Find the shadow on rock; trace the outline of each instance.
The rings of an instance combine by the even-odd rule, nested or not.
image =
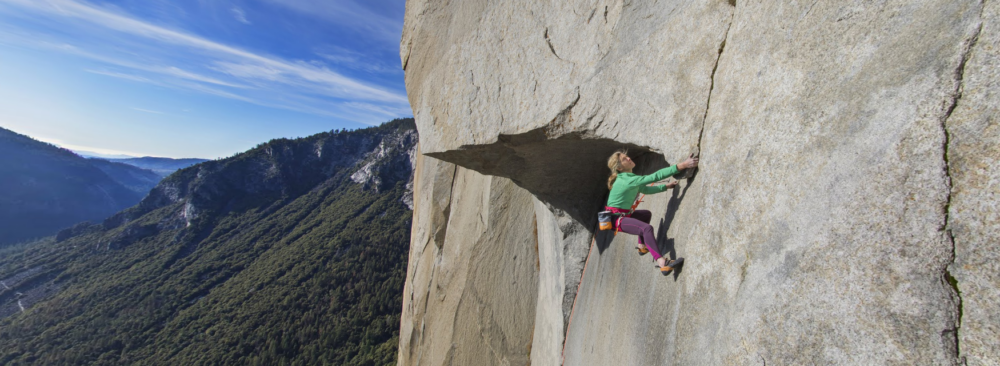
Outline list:
[[[599,230],[595,235],[595,243],[598,249],[599,253],[603,254],[606,249],[609,248],[611,244],[615,237],[615,230]]]
[[[661,248],[663,255],[670,260],[678,259],[675,246],[675,240],[672,238],[667,238],[667,232],[678,211],[680,203],[686,195],[686,193],[693,183],[694,179],[694,172],[692,172],[682,190],[673,189],[670,200],[668,202],[664,218],[660,220],[656,235],[658,242],[658,247]],[[672,271],[675,282],[682,271],[683,263]]]
[[[587,230],[596,230],[597,214],[605,204],[608,191],[606,184],[609,174],[607,158],[618,149],[627,149],[640,168],[666,167],[663,155],[650,148],[596,137],[591,134],[580,132],[565,134],[550,138],[555,133],[543,127],[523,133],[510,135],[499,135],[495,143],[463,146],[455,150],[425,153],[425,155],[461,166],[483,174],[504,177],[512,180],[516,185],[527,190],[552,208],[557,215],[566,215]]]

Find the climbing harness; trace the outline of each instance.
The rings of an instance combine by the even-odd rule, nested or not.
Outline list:
[[[618,218],[618,222],[616,224],[615,231],[615,235],[616,237],[618,231],[619,231],[621,219],[625,217],[629,217],[633,214],[635,210],[643,200],[645,195],[644,194],[640,194],[638,198],[635,200],[628,213]]]
[[[640,194],[634,202],[630,209],[626,212],[620,209],[609,207],[611,210],[602,211],[598,213],[599,225],[599,230],[609,230],[613,228],[615,229],[614,235],[617,235],[620,226],[620,222],[622,218],[631,216],[644,198],[645,194]]]

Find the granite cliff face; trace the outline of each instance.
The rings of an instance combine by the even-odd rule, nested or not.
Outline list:
[[[400,365],[489,364],[577,365],[913,364],[997,365],[1000,359],[1000,266],[1000,207],[1000,130],[997,126],[1000,3],[979,1],[751,2],[717,0],[639,2],[600,0],[554,2],[409,0],[400,54],[421,140],[415,181],[414,222],[400,338]],[[635,236],[595,234],[596,212],[606,198],[606,157],[619,147],[628,147],[644,173],[675,163],[692,152],[701,154],[701,170],[674,190],[645,199],[668,253],[688,258],[682,270],[665,279],[633,251]]]

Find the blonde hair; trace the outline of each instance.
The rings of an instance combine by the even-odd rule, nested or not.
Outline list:
[[[626,155],[627,157],[627,150],[622,149],[615,152],[609,157],[608,162],[608,166],[611,172],[607,185],[609,190],[612,189],[614,183],[622,167],[621,156]]]

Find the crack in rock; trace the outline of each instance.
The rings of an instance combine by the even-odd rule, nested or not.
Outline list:
[[[734,11],[724,33],[723,39],[718,48],[718,55],[713,66],[710,78],[710,88],[706,102],[706,106],[696,147],[696,155],[700,155],[701,149],[701,145],[708,114],[710,110],[711,100],[711,96],[714,90],[714,79],[723,53],[725,48],[728,37],[728,35],[735,17],[735,11]],[[735,6],[735,0],[730,3]]]
[[[949,269],[957,261],[957,249],[954,235],[951,230],[950,214],[952,197],[952,190],[953,186],[949,153],[951,138],[947,123],[957,107],[963,95],[965,69],[972,52],[978,41],[983,28],[982,19],[982,13],[985,8],[985,3],[980,3],[981,8],[979,16],[980,20],[972,36],[968,39],[963,47],[959,64],[954,73],[955,89],[952,93],[952,97],[941,121],[941,126],[944,136],[942,156],[947,183],[946,199],[943,207],[944,219],[944,225],[938,230],[944,233],[947,241],[951,246],[951,262],[943,267],[942,276],[953,291],[958,314],[953,329],[946,329],[942,332],[943,336],[952,337],[955,357],[959,362],[965,363],[961,353],[961,347],[959,333],[962,324],[963,310],[963,302],[962,293],[958,281],[952,274]]]
[[[452,171],[451,186],[449,190],[449,197],[447,205],[443,210],[443,220],[440,227],[438,227],[432,237],[433,242],[438,249],[442,249],[447,235],[448,226],[450,222],[451,208],[452,205],[451,198],[454,193],[456,180],[458,172],[458,167],[454,166]]]

